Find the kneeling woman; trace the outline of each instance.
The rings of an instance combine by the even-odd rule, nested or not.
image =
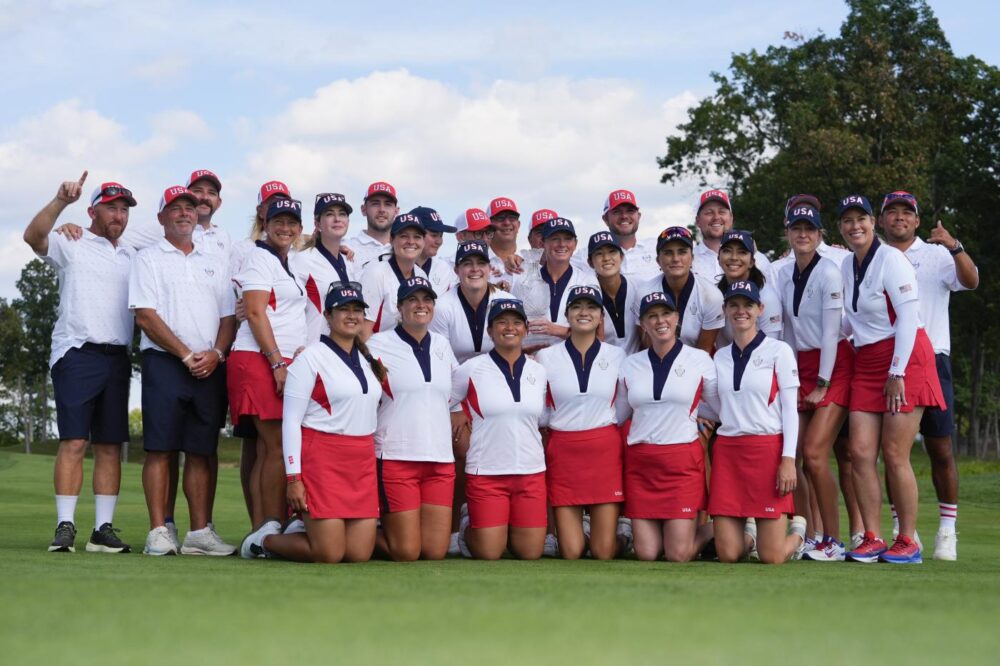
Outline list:
[[[721,424],[713,450],[709,511],[714,520],[715,547],[721,562],[735,562],[741,559],[755,543],[761,562],[775,564],[786,562],[805,539],[805,520],[800,516],[793,517],[789,535],[786,516],[794,513],[792,492],[796,486],[795,458],[798,433],[798,376],[794,353],[786,343],[768,337],[756,326],[763,309],[758,287],[753,281],[735,281],[725,293],[724,310],[727,323],[733,334],[733,343],[718,350],[714,357],[718,378]],[[747,518],[755,518],[756,527],[747,524]]]
[[[331,333],[306,347],[289,370],[284,392],[283,448],[289,506],[303,516],[306,532],[279,534],[268,523],[245,539],[240,552],[245,557],[276,555],[289,560],[327,563],[367,561],[374,550],[379,511],[374,444],[378,406],[386,374],[381,364],[374,360],[360,339],[364,324],[365,306],[358,283],[334,283],[326,296],[324,313]]]
[[[630,355],[622,366],[621,379],[624,395],[619,397],[621,420],[631,415],[625,458],[625,512],[631,518],[636,556],[642,560],[657,560],[662,553],[670,561],[690,561],[711,537],[711,525],[697,526],[698,513],[706,508],[705,462],[704,450],[698,435],[698,409],[701,399],[716,402],[716,369],[707,352],[683,344],[677,336],[679,313],[671,294],[656,290],[640,300],[640,326],[651,345],[649,349]]]
[[[401,322],[395,329],[375,334],[368,343],[373,356],[386,367],[387,378],[383,385],[383,397],[379,407],[375,444],[379,476],[379,496],[383,528],[390,557],[397,561],[444,558],[448,550],[451,528],[455,467],[451,439],[449,404],[453,372],[458,365],[447,338],[427,331],[435,311],[436,293],[427,279],[415,275],[401,283],[397,293],[397,305]]]
[[[473,558],[499,560],[508,544],[513,555],[520,559],[539,559],[543,551],[547,522],[544,451],[538,427],[545,405],[546,371],[540,364],[526,357],[522,350],[522,343],[527,332],[527,320],[521,300],[500,298],[490,304],[487,332],[494,344],[494,350],[464,362],[453,375],[452,402],[464,402],[472,416],[472,432],[466,460],[466,491],[469,515],[462,521],[459,538],[467,543]]]
[[[623,456],[615,406],[620,368],[625,356],[624,350],[596,339],[602,319],[603,298],[595,286],[576,286],[569,290],[565,315],[569,324],[570,338],[566,342],[542,349],[535,358],[545,368],[548,379],[546,420],[550,433],[546,446],[546,481],[549,503],[554,509],[560,554],[567,559],[578,559],[586,549],[583,526],[583,510],[588,507],[591,522],[590,551],[594,559],[612,559],[618,550],[616,534],[620,504],[623,500],[622,482]]]

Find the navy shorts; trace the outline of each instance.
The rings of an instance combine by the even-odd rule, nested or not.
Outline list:
[[[943,395],[947,406],[947,410],[943,410],[933,407],[926,408],[922,417],[920,425],[920,433],[926,437],[950,437],[954,432],[954,390],[950,355],[941,353],[935,355],[937,371]]]
[[[86,343],[82,347],[70,349],[51,369],[56,406],[58,431],[60,440],[86,439],[96,443],[120,444],[129,441],[128,422],[128,400],[131,375],[131,363],[126,346]]]
[[[221,363],[209,377],[202,379],[195,378],[178,358],[171,354],[154,350],[145,350],[142,355],[142,405],[144,449],[149,452],[164,452],[183,451],[190,454],[206,456],[216,454],[220,430],[224,424],[227,405],[226,394],[226,370]]]

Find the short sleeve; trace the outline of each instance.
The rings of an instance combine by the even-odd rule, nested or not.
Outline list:
[[[965,291],[968,289],[959,281],[954,259],[946,249],[940,246],[931,246],[936,250],[941,250],[935,252],[936,267],[938,278],[943,286],[952,292],[961,291]]]
[[[781,342],[779,347],[776,352],[775,361],[775,371],[777,375],[779,389],[794,388],[799,387],[800,383],[796,358],[791,348],[785,343]]]
[[[725,323],[723,309],[723,297],[720,289],[707,287],[701,283],[699,290],[701,297],[701,329],[706,330],[713,330],[723,328]]]
[[[233,278],[240,284],[243,291],[269,291],[273,288],[274,282],[273,274],[268,261],[272,258],[264,251],[253,248],[245,257],[241,271]]]
[[[121,238],[122,244],[136,251],[155,246],[160,241],[164,239],[164,229],[162,225],[149,223],[129,223],[126,228]]]
[[[129,296],[128,300],[130,309],[138,309],[142,308],[157,309],[159,304],[156,275],[149,252],[140,252],[132,263],[129,282]]]
[[[38,255],[44,262],[57,269],[63,269],[71,262],[75,251],[75,243],[85,242],[82,240],[70,241],[61,234],[52,231],[48,236],[48,245],[47,254],[43,255]]]
[[[440,335],[446,339],[449,339],[450,329],[453,313],[450,307],[435,308],[434,316],[429,324],[429,332]]]

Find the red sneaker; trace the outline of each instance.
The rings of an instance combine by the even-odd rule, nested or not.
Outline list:
[[[915,564],[922,563],[921,551],[919,545],[912,539],[900,533],[896,538],[891,548],[890,548],[879,556],[880,561],[896,564]]]
[[[866,531],[862,542],[856,549],[846,552],[846,560],[864,563],[873,563],[877,562],[880,556],[888,550],[885,542],[870,531]]]

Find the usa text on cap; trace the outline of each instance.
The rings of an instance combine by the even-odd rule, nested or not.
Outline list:
[[[404,230],[409,228],[413,228],[419,230],[423,234],[427,232],[418,216],[411,213],[404,213],[396,216],[393,221],[390,232],[390,236],[396,236]]]
[[[291,215],[301,223],[301,202],[297,200],[285,198],[276,198],[269,203],[265,219],[269,221],[274,218],[281,215]]]
[[[397,290],[397,302],[401,302],[413,295],[421,291],[428,293],[434,300],[438,297],[431,284],[426,278],[419,276],[414,276],[401,282]]]
[[[442,219],[436,210],[423,206],[418,206],[409,211],[409,213],[417,216],[421,221],[427,231],[437,233],[453,233],[457,231],[456,227],[444,224]]]
[[[548,209],[541,209],[534,212],[531,217],[531,229],[533,230],[548,220],[556,218],[560,216],[554,210]]]
[[[732,208],[731,203],[727,193],[725,191],[718,189],[712,189],[702,193],[700,197],[699,210],[711,201],[717,201],[723,203],[731,212]]]
[[[690,231],[684,227],[675,226],[664,229],[658,236],[656,247],[658,253],[668,242],[680,242],[686,245],[690,248],[693,248],[694,242]]]
[[[656,291],[643,296],[640,302],[640,308],[639,313],[641,318],[650,308],[657,306],[663,306],[673,311],[677,310],[675,302],[672,296],[662,291]]]
[[[886,195],[881,206],[880,212],[884,213],[887,207],[897,203],[901,203],[911,208],[917,214],[919,214],[918,204],[914,195],[904,191],[895,191]]]
[[[457,246],[455,264],[459,265],[468,258],[475,256],[479,256],[488,262],[489,260],[488,246],[484,241],[478,240],[460,241]]]
[[[588,300],[595,304],[599,307],[603,307],[603,300],[601,294],[595,287],[588,285],[579,285],[570,289],[567,299],[567,308],[576,301],[583,300]]]
[[[108,203],[117,199],[123,199],[130,208],[136,206],[136,201],[133,197],[131,191],[120,184],[115,182],[106,182],[97,187],[93,192],[91,198],[91,206]]]
[[[191,173],[187,182],[186,187],[190,188],[191,185],[201,180],[205,180],[213,184],[218,192],[221,192],[222,186],[221,181],[217,175],[211,171],[206,169],[200,169],[194,171]]]
[[[871,204],[865,196],[856,194],[844,197],[838,204],[837,214],[838,220],[848,210],[853,208],[861,210],[869,215],[873,215],[873,210]]]
[[[588,244],[588,256],[592,255],[596,251],[604,247],[613,247],[622,252],[622,247],[615,237],[609,231],[601,231],[593,234],[589,239]]]
[[[603,212],[606,213],[621,205],[628,204],[634,207],[638,208],[638,204],[635,195],[629,190],[620,189],[614,191],[609,194],[604,203]]]
[[[492,200],[489,205],[487,211],[488,216],[492,219],[502,212],[512,212],[518,216],[519,216],[519,212],[515,203],[512,199],[505,197],[499,197]]]
[[[259,205],[266,202],[271,198],[275,196],[282,196],[290,199],[291,195],[288,187],[283,182],[277,181],[270,181],[263,184],[259,191],[257,201]]]
[[[541,227],[541,232],[543,239],[547,239],[557,233],[567,233],[576,239],[576,233],[572,222],[565,218],[557,217],[543,223]]]
[[[735,297],[745,297],[755,303],[761,303],[759,288],[755,282],[747,280],[739,280],[730,284],[724,296],[724,300],[727,301]]]
[[[491,227],[490,219],[483,210],[476,208],[470,208],[456,218],[455,225],[457,231],[462,232],[462,231],[475,232],[482,231]]]
[[[396,190],[391,184],[383,181],[377,181],[369,185],[363,201],[367,201],[370,197],[377,195],[383,195],[389,198],[394,202],[398,201]]]
[[[527,317],[521,300],[515,299],[508,299],[497,299],[491,302],[488,314],[488,323],[492,323],[496,318],[504,314],[511,313],[515,314],[523,320],[527,322]]]
[[[786,214],[786,227],[790,227],[796,223],[802,221],[808,222],[818,229],[822,228],[822,224],[819,212],[819,210],[809,205],[802,204],[794,207]]]
[[[786,201],[785,212],[786,220],[791,208],[803,205],[808,205],[813,207],[818,211],[823,209],[820,201],[816,196],[809,194],[797,194],[792,196]]]
[[[321,193],[316,195],[314,206],[314,217],[318,219],[323,213],[334,206],[339,206],[346,210],[348,215],[353,214],[353,209],[351,205],[347,203],[345,195],[338,193]]]
[[[160,200],[158,211],[162,212],[165,208],[178,199],[188,199],[193,205],[197,206],[199,201],[197,197],[185,187],[177,185],[166,188]]]
[[[754,252],[754,242],[751,232],[740,230],[732,230],[725,233],[721,240],[720,247],[724,246],[729,243],[738,243],[749,252]]]
[[[325,297],[324,306],[327,311],[352,303],[357,303],[366,308],[368,307],[362,296],[362,289],[360,284],[356,282],[334,282],[331,285]]]

